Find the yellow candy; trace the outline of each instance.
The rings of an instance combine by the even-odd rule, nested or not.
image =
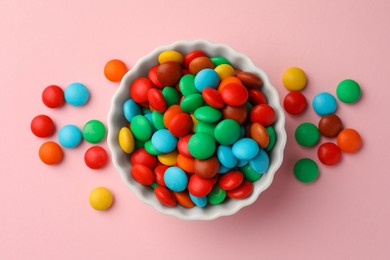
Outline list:
[[[161,52],[158,58],[158,60],[160,64],[171,61],[176,62],[180,64],[182,64],[184,58],[182,54],[176,51],[172,50],[169,50]]]
[[[228,77],[235,76],[235,71],[233,67],[231,65],[227,64],[222,64],[220,65],[219,65],[214,69],[217,73],[219,76],[220,80],[222,80]]]
[[[282,81],[287,90],[294,91],[299,91],[303,89],[306,86],[307,80],[305,73],[302,69],[295,67],[291,67],[285,71],[282,77]]]
[[[195,132],[197,131],[195,131],[196,127],[197,122],[198,124],[198,119],[195,118],[194,114],[191,113],[190,115],[192,119],[193,122],[193,126],[192,131]]]
[[[175,151],[169,153],[161,154],[157,156],[158,160],[163,164],[167,166],[171,166],[175,165],[177,160],[178,153],[175,149]]]
[[[125,127],[122,127],[119,133],[119,138],[118,136],[120,146],[124,152],[129,154],[133,152],[135,144],[134,137],[132,133],[129,128]]]
[[[98,210],[106,210],[110,208],[112,206],[113,202],[113,195],[109,189],[102,187],[98,187],[91,191],[89,198],[90,205],[95,209]]]

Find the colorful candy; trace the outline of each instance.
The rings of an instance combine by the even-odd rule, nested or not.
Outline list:
[[[103,168],[106,164],[108,160],[108,155],[106,151],[103,147],[99,146],[92,146],[86,151],[84,156],[84,160],[87,166],[92,169],[99,169]]]
[[[328,165],[334,165],[339,163],[341,159],[341,151],[339,147],[335,144],[331,142],[326,142],[319,146],[317,154],[319,159],[323,164]]]
[[[349,79],[348,79],[341,81],[338,85],[336,90],[336,94],[340,101],[341,101],[348,104],[357,102],[360,99],[361,95],[361,90],[359,85],[356,81]]]
[[[299,91],[306,87],[307,80],[305,72],[301,69],[296,67],[291,67],[284,72],[282,78],[283,85],[289,90],[292,91]]]
[[[287,112],[292,115],[297,115],[302,114],[305,110],[307,106],[307,102],[305,96],[299,92],[291,92],[285,96],[283,103],[283,105],[286,111]]]
[[[337,139],[337,143],[341,150],[342,151],[346,153],[354,153],[360,150],[360,149],[362,145],[362,140],[360,135],[356,130],[349,128],[345,128],[347,129],[344,129],[338,134]]]
[[[89,196],[89,202],[91,206],[92,207],[97,210],[107,210],[112,206],[114,199],[113,195],[111,191],[104,187],[98,187],[91,191],[90,195]]]
[[[60,107],[64,104],[65,100],[64,95],[64,91],[59,86],[53,85],[49,85],[51,86],[46,87],[42,93],[42,100],[45,105],[50,108],[56,108]]]
[[[172,207],[178,204],[186,208],[201,207],[223,203],[227,197],[234,199],[244,199],[253,192],[253,182],[258,180],[267,172],[270,161],[268,154],[275,144],[276,136],[273,124],[277,118],[273,108],[267,104],[267,100],[261,89],[263,82],[259,75],[234,68],[228,60],[222,56],[209,57],[202,50],[195,50],[184,55],[176,50],[165,50],[158,57],[158,63],[150,68],[147,76],[134,79],[130,85],[129,98],[123,103],[123,113],[129,124],[123,127],[119,133],[119,142],[123,151],[131,156],[129,160],[132,166],[130,173],[134,180],[153,189],[156,197],[162,205]]]
[[[90,93],[89,95],[89,91],[85,85],[81,83],[76,82],[71,84],[67,86],[64,92],[64,96],[67,103],[73,106],[81,106],[85,104],[89,99]]]
[[[34,117],[30,125],[31,130],[34,135],[42,138],[51,136],[54,132],[55,131],[55,127],[54,123],[50,117],[46,115],[39,115],[35,117]]]
[[[318,125],[319,132],[324,136],[329,138],[336,137],[343,128],[343,125],[341,120],[338,116],[334,114],[330,114],[322,117],[319,122]]]
[[[320,138],[320,133],[318,129],[314,124],[307,122],[301,124],[296,128],[295,133],[295,137],[297,142],[301,145],[306,147],[310,147],[316,145],[318,142]]]
[[[294,166],[294,174],[296,178],[300,181],[304,183],[308,183],[312,182],[318,178],[319,173],[319,169],[317,164],[312,160],[308,158],[304,158],[299,160],[298,160]]]
[[[101,142],[104,138],[106,134],[106,129],[104,125],[101,121],[97,120],[89,120],[84,126],[82,132],[83,138],[88,142],[93,143],[97,143]]]
[[[70,124],[64,126],[59,130],[58,137],[59,142],[63,147],[68,148],[73,148],[77,146],[81,143],[82,139],[82,134],[80,130],[77,126]]]
[[[54,165],[58,164],[62,161],[63,157],[63,152],[61,148],[57,143],[50,141],[49,141],[42,144],[39,150],[39,156],[42,162],[49,165]]]
[[[118,82],[121,81],[122,77],[127,73],[128,69],[126,65],[123,61],[116,59],[114,59],[107,62],[104,68],[104,74],[106,78],[110,81],[114,82]]]
[[[313,99],[312,104],[314,110],[318,115],[323,116],[327,115],[332,114],[336,111],[337,107],[337,103],[335,98],[334,97],[334,96],[327,92],[321,92],[316,95]]]

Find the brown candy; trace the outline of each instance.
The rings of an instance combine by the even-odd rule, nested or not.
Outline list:
[[[165,86],[175,86],[179,81],[182,76],[182,70],[180,64],[176,62],[166,62],[158,66],[156,74],[159,81],[159,82]]]
[[[194,173],[203,178],[210,179],[217,175],[219,168],[219,162],[216,156],[213,156],[205,160],[195,159],[194,162]]]
[[[341,130],[343,129],[343,125],[341,120],[338,116],[334,114],[330,114],[322,117],[318,124],[318,127],[319,131],[323,136],[331,138],[332,137],[336,137]]]
[[[258,123],[253,123],[250,127],[250,137],[256,141],[259,145],[263,149],[267,147],[269,143],[269,136],[268,132],[264,126]]]
[[[189,70],[192,74],[196,74],[200,71],[207,68],[214,69],[215,66],[214,65],[210,58],[206,57],[197,57],[190,62],[189,66]]]
[[[245,121],[247,117],[248,113],[246,108],[244,105],[235,107],[226,105],[228,106],[226,106],[223,108],[222,113],[224,119],[232,119],[236,121],[240,124],[243,124]]]
[[[240,72],[236,74],[236,77],[240,79],[245,86],[249,88],[259,88],[263,85],[263,81],[257,76],[252,73],[248,72]]]

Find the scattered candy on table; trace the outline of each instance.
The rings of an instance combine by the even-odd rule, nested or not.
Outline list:
[[[304,158],[297,161],[294,166],[294,174],[296,178],[300,181],[304,183],[308,183],[312,182],[318,178],[319,174],[319,170],[318,166],[312,159],[308,158]]]
[[[61,147],[56,143],[52,141],[48,141],[44,143],[40,146],[39,152],[39,156],[42,162],[49,165],[55,165],[60,163],[63,159],[63,152]]]
[[[30,125],[31,130],[35,136],[40,137],[42,138],[51,136],[55,131],[55,127],[54,123],[50,117],[46,115],[39,115],[35,117],[34,117]]]
[[[114,82],[118,82],[121,81],[122,77],[127,73],[128,69],[126,65],[123,61],[117,59],[113,59],[106,63],[105,67],[104,68],[104,74],[106,78],[110,81]]]
[[[99,146],[92,146],[86,151],[84,156],[84,160],[87,166],[92,169],[99,169],[103,168],[106,164],[108,160],[108,155],[106,151],[103,147]]]
[[[60,107],[64,104],[65,100],[64,95],[64,91],[59,86],[55,85],[51,85],[47,87],[46,87],[42,93],[42,100],[45,105],[50,108],[56,108]]]
[[[124,125],[118,134],[118,141],[124,153],[129,154],[129,162],[132,166],[129,174],[138,182],[153,189],[156,197],[164,206],[173,207],[178,204],[186,208],[203,207],[220,204],[229,199],[244,199],[252,194],[254,182],[267,172],[270,160],[268,155],[276,143],[276,135],[273,126],[277,119],[273,107],[267,104],[267,99],[261,90],[263,82],[259,76],[247,71],[238,70],[225,58],[220,56],[210,57],[202,50],[194,50],[185,54],[174,50],[167,50],[159,54],[156,64],[149,68],[147,76],[134,79],[130,84],[129,96],[123,105],[124,118],[128,121],[128,125]],[[305,85],[302,75],[297,75]]]
[[[307,82],[307,78],[305,72],[301,69],[297,67],[291,67],[286,70],[283,74],[282,79],[283,84],[286,88],[287,89],[291,91],[300,91],[304,88],[305,88]]]
[[[337,96],[339,100],[345,103],[354,103],[358,101],[360,99],[361,95],[361,90],[359,85],[356,81],[349,79],[348,79],[341,81],[338,85],[336,91]]]
[[[64,126],[59,130],[58,135],[58,140],[61,145],[66,148],[73,148],[77,146],[81,143],[82,139],[82,134],[80,130],[77,126],[70,124]]]
[[[112,192],[108,189],[104,187],[100,187],[93,189],[90,193],[89,198],[89,202],[92,208],[96,209],[97,210],[107,210],[112,206],[114,199]]]
[[[67,103],[73,106],[81,106],[85,104],[86,104],[89,99],[90,94],[89,91],[85,85],[81,83],[76,82],[67,86],[64,92],[64,96]]]

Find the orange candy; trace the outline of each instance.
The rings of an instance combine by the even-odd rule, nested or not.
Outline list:
[[[227,85],[231,83],[238,83],[242,84],[241,80],[239,78],[232,76],[230,76],[226,78],[221,81],[218,87],[218,90],[221,94],[222,89]]]
[[[341,150],[342,151],[346,153],[354,153],[360,150],[360,149],[362,145],[362,140],[360,134],[355,130],[353,129],[348,128],[344,129],[338,134],[337,139],[337,143]]]
[[[189,173],[194,173],[194,159],[192,158],[187,157],[181,154],[178,154],[177,159],[177,165],[185,171]]]
[[[46,164],[51,165],[59,164],[62,161],[63,157],[63,153],[62,149],[57,143],[50,141],[49,141],[42,144],[39,150],[39,156],[42,161]]]
[[[259,123],[253,123],[250,127],[250,137],[256,141],[259,145],[263,149],[267,147],[269,143],[269,136],[268,132],[264,126]]]
[[[105,76],[108,80],[113,82],[117,82],[121,81],[122,77],[127,73],[128,69],[124,62],[123,62],[120,60],[115,59],[113,60],[108,61],[104,68],[104,74]]]
[[[195,205],[192,201],[188,193],[189,192],[184,191],[182,192],[173,192],[176,199],[178,203],[182,206],[187,208],[191,208],[195,206]]]

